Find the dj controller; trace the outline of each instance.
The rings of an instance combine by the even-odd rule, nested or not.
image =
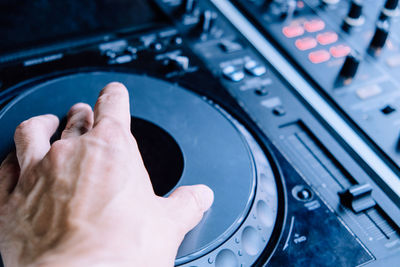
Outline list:
[[[0,32],[4,37],[0,42],[0,161],[14,148],[13,135],[17,125],[32,116],[50,113],[57,115],[63,123],[68,109],[77,102],[86,102],[93,106],[99,92],[109,81],[123,82],[129,91],[131,101],[132,133],[136,138],[156,194],[165,197],[178,186],[202,183],[211,187],[215,195],[214,204],[197,226],[187,234],[177,253],[175,266],[213,266],[217,267],[266,266],[400,266],[400,11],[397,0],[197,0],[104,1],[23,1],[17,4],[9,1],[0,4]]]

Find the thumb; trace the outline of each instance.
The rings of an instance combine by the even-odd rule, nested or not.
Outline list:
[[[201,185],[183,186],[177,188],[168,198],[172,205],[171,209],[175,217],[174,219],[182,226],[183,234],[185,234],[195,227],[199,223],[202,218],[204,213],[210,208],[212,204],[214,199],[214,195],[212,190],[208,186],[200,184]]]

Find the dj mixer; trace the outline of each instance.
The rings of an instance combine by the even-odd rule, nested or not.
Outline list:
[[[166,196],[178,186],[202,183],[214,189],[215,201],[200,223],[185,238],[178,251],[175,266],[213,266],[217,267],[264,266],[399,266],[400,258],[400,14],[398,1],[388,0],[197,0],[105,1],[71,1],[67,3],[47,1],[26,1],[22,4],[5,3],[0,10],[0,33],[9,37],[0,41],[0,160],[13,149],[13,134],[17,125],[24,120],[36,115],[52,113],[63,119],[71,105],[77,102],[86,102],[93,106],[99,91],[107,82],[120,81],[127,86],[131,98],[132,132],[136,139],[157,195]]]

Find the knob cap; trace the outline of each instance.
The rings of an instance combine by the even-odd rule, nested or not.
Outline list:
[[[358,213],[374,207],[376,204],[375,200],[371,197],[372,189],[371,184],[365,183],[363,184],[359,184],[351,186],[347,189],[338,193],[339,195],[341,204],[353,210],[353,212]]]
[[[190,14],[194,13],[195,7],[196,9],[197,1],[195,0],[183,0],[181,4],[181,9],[183,14]]]
[[[339,77],[344,80],[344,83],[350,83],[352,79],[356,74],[360,61],[361,61],[360,56],[353,53],[352,53],[348,55],[347,56],[341,69],[339,73]]]
[[[321,3],[324,5],[334,5],[338,3],[339,3],[340,0],[321,0]]]
[[[389,10],[395,10],[397,8],[399,1],[400,0],[388,0],[385,2],[384,9]]]
[[[187,71],[189,68],[189,58],[184,56],[175,55],[171,55],[164,61],[164,65],[168,68],[165,69],[169,72],[174,71]]]
[[[375,56],[379,55],[386,42],[387,38],[389,34],[390,26],[389,21],[385,20],[383,21],[378,21],[377,23],[375,32],[373,37],[369,46],[369,53]]]
[[[358,26],[363,24],[364,22],[364,18],[362,15],[363,4],[362,0],[353,0],[351,3],[348,14],[347,15],[345,19],[345,24],[347,24],[349,26]]]
[[[206,34],[210,32],[214,25],[217,18],[217,13],[213,11],[209,10],[205,10],[201,15],[200,20],[200,32]]]
[[[386,19],[388,17],[392,17],[398,14],[399,14],[399,9],[398,11],[397,7],[399,3],[399,0],[387,0],[385,3],[384,7],[382,9],[379,19],[382,20]]]

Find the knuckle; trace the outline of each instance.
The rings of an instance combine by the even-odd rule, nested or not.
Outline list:
[[[78,103],[74,105],[73,105],[70,110],[70,115],[73,115],[79,112],[84,111],[91,111],[91,107],[88,104],[84,103]]]
[[[51,147],[49,152],[48,155],[50,161],[57,166],[58,166],[64,163],[65,155],[69,152],[70,148],[70,144],[62,140],[57,140],[59,141],[54,142]]]
[[[27,133],[31,131],[34,127],[37,122],[37,118],[32,118],[27,120],[26,120],[19,124],[16,129],[16,135],[19,135]]]
[[[91,122],[88,120],[84,120],[82,121],[75,121],[69,122],[64,130],[64,132],[68,133],[72,133],[76,131],[79,131],[80,133],[84,133],[91,129]]]
[[[21,135],[24,136],[31,133],[37,129],[41,127],[43,127],[44,124],[48,123],[49,120],[58,120],[58,118],[57,117],[53,115],[47,114],[48,115],[44,115],[33,117],[24,121],[18,125],[15,131],[15,137],[20,137]]]
[[[110,116],[104,116],[99,122],[97,126],[98,127],[100,132],[101,132],[101,136],[113,136],[115,137],[119,135],[119,133],[123,132],[123,126],[121,122],[114,118]]]
[[[117,82],[113,82],[108,84],[107,84],[101,92],[100,95],[99,99],[104,96],[109,100],[110,99],[109,97],[113,98],[114,97],[119,97],[128,96],[128,92],[126,87],[121,83]]]
[[[59,141],[54,142],[51,147],[51,149],[50,151],[54,152],[52,153],[60,154],[67,150],[68,150],[69,146],[68,142],[66,142],[62,140],[57,140]]]
[[[99,97],[98,97],[96,105],[101,105],[105,103],[110,102],[110,96],[111,98],[110,94],[104,93],[103,93],[104,91],[104,89]]]
[[[200,197],[197,193],[196,191],[189,189],[190,190],[186,190],[186,192],[188,200],[189,201],[195,206],[196,210],[201,211],[202,211],[202,203]]]

